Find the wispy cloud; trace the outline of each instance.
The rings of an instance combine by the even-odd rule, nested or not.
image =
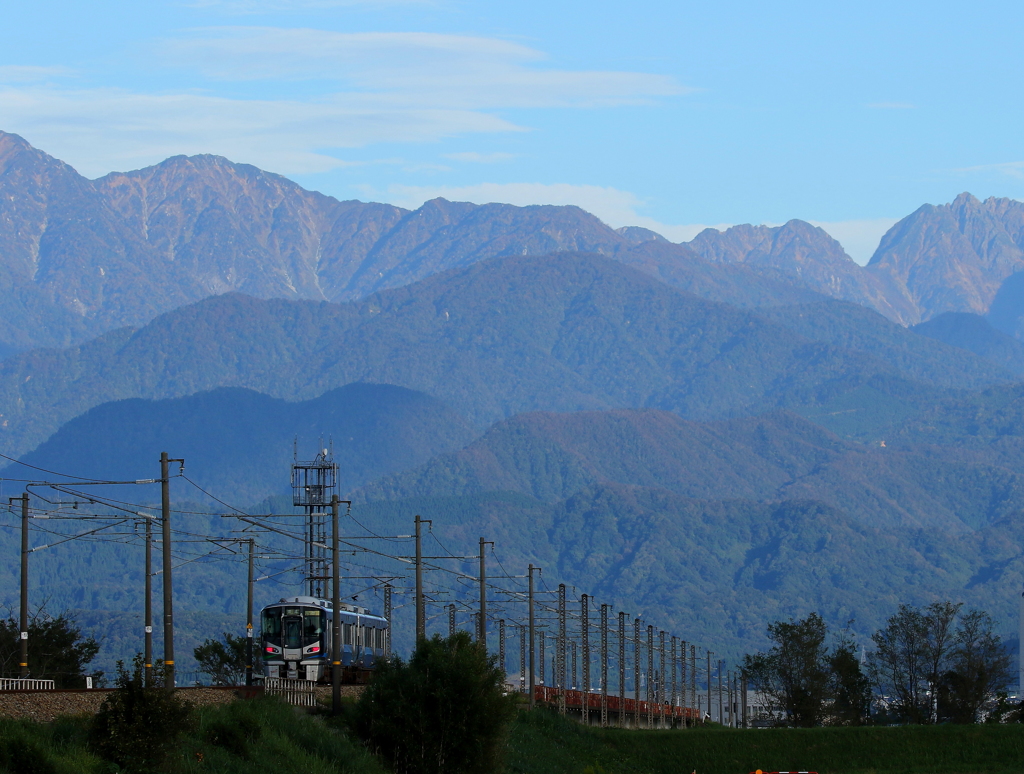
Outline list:
[[[285,174],[316,173],[343,166],[339,151],[379,143],[427,142],[463,135],[526,131],[526,127],[497,113],[514,108],[584,108],[642,102],[688,91],[669,76],[629,72],[574,71],[549,67],[545,53],[512,41],[494,38],[426,33],[337,33],[318,30],[257,27],[197,29],[155,46],[163,66],[188,72],[189,89],[155,94],[113,89],[77,89],[52,78],[70,73],[60,68],[0,67],[0,101],[4,130],[17,132],[90,176],[158,162],[170,154],[212,152]],[[254,79],[269,83],[262,93],[288,95],[256,99],[243,96]],[[451,160],[482,163],[504,160],[501,154],[467,154]]]
[[[1016,162],[1007,162],[992,164],[980,165],[956,169],[952,171],[963,173],[988,172],[993,172],[1004,175],[1024,179],[1024,162],[1020,161]]]
[[[898,102],[878,102],[868,104],[867,107],[873,109],[889,109],[896,110],[917,109],[916,105],[910,103]]]
[[[165,41],[161,50],[168,65],[197,70],[206,77],[226,81],[323,81],[344,89],[373,93],[411,104],[480,109],[524,107],[587,107],[632,104],[691,91],[668,76],[636,72],[563,70],[544,66],[546,54],[515,42],[495,38],[429,33],[341,33],[312,29],[290,29],[259,27],[221,27],[194,31],[190,36]]]
[[[173,154],[215,153],[285,174],[323,172],[346,164],[327,151],[368,145],[375,142],[417,142],[461,134],[520,131],[516,125],[484,112],[453,109],[405,108],[359,97],[342,95],[320,100],[238,100],[190,94],[148,95],[114,90],[0,89],[0,102],[4,107],[4,128],[29,138],[34,144],[67,161],[88,176],[155,163]]]
[[[40,82],[73,75],[74,71],[68,68],[55,66],[0,65],[0,84],[15,84]]]

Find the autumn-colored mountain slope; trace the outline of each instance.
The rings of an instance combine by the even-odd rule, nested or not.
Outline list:
[[[254,299],[236,294],[211,298],[161,316],[143,328],[118,330],[74,349],[32,351],[0,362],[0,451],[18,456],[35,447],[65,422],[99,404],[117,399],[178,397],[222,386],[241,386],[288,400],[308,399],[355,381],[389,383],[429,393],[479,425],[530,410],[562,411],[622,407],[658,407],[697,419],[749,415],[785,406],[843,424],[843,432],[867,433],[947,394],[940,387],[974,388],[1015,378],[974,355],[904,331],[902,345],[923,344],[921,357],[906,373],[893,365],[885,347],[865,352],[816,341],[758,315],[678,291],[616,261],[597,256],[563,254],[492,259],[348,304]],[[941,386],[926,381],[940,369],[921,363],[937,354],[943,362]]]

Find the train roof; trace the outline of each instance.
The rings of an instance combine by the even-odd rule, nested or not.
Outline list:
[[[296,604],[320,607],[326,610],[333,610],[333,604],[330,600],[308,596],[296,596],[279,599],[280,601],[265,606],[264,608],[288,604]],[[360,615],[380,617],[366,608],[343,602],[339,606],[340,611]]]

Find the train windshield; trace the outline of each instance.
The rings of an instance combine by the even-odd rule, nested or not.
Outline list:
[[[265,609],[262,614],[262,632],[267,641],[290,649],[306,647],[319,642],[327,627],[327,617],[325,612],[316,608],[296,607],[277,607]]]

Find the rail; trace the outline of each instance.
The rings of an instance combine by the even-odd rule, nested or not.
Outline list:
[[[286,702],[295,706],[306,707],[316,707],[315,683],[309,680],[266,677],[264,695],[281,696]]]
[[[28,690],[32,691],[51,690],[55,690],[55,681],[51,680],[20,678],[0,678],[0,691]]]

